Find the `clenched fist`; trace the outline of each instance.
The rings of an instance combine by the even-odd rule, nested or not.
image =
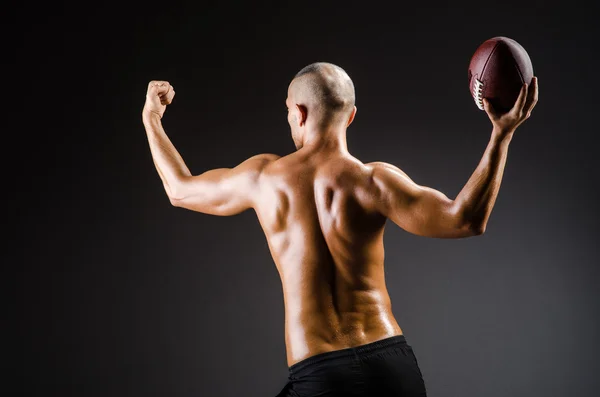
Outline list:
[[[175,94],[174,88],[166,81],[151,81],[149,84],[146,96],[146,100],[143,111],[158,114],[161,119],[168,105],[171,104]]]

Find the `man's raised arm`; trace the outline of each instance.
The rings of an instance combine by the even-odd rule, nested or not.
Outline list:
[[[455,199],[451,200],[442,193],[431,188],[417,185],[405,174],[394,166],[383,163],[371,163],[372,186],[378,211],[406,230],[414,234],[430,237],[447,238],[456,238],[467,237],[484,233],[499,190],[507,157],[508,147],[516,128],[529,117],[538,99],[538,79],[534,77],[531,87],[523,86],[519,96],[510,112],[503,114],[496,113],[489,102],[484,99],[485,110],[494,126],[490,141],[477,168]]]
[[[260,174],[265,166],[280,157],[272,154],[265,154],[254,156],[232,169],[224,168],[211,170],[193,177],[182,158],[166,134],[162,126],[161,120],[167,106],[172,102],[175,92],[172,86],[167,81],[150,81],[142,116],[155,166],[164,186],[171,203],[175,206],[214,215],[234,215],[252,207]]]

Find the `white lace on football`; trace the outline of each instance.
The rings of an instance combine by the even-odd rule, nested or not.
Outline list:
[[[473,94],[474,100],[476,104],[480,110],[484,110],[483,99],[482,95],[483,87],[483,82],[476,78],[474,80],[473,90]]]

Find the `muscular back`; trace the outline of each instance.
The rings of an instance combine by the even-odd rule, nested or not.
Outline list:
[[[284,296],[287,361],[291,365],[316,354],[361,345],[403,333],[393,316],[384,278],[383,230],[387,219],[413,234],[431,237],[456,238],[477,235],[481,229],[468,220],[469,207],[461,206],[459,200],[451,200],[437,190],[416,184],[398,168],[386,163],[363,164],[340,147],[331,150],[303,148],[285,157],[266,154],[254,156],[234,168],[214,169],[195,176],[190,174],[176,179],[165,187],[172,205],[208,214],[224,216],[237,214],[251,208],[256,211],[282,281]]]
[[[383,235],[386,217],[376,210],[372,169],[347,153],[306,153],[301,150],[271,163],[263,169],[258,182],[258,193],[254,207],[267,238],[268,244],[282,281],[285,307],[286,346],[289,365],[318,353],[359,345],[402,333],[391,312],[391,304],[385,285]]]
[[[529,116],[538,99],[537,77],[532,80],[532,91],[525,83],[513,108],[509,113],[496,113],[484,99],[486,111],[493,125],[490,141],[477,167],[454,201],[437,190],[416,184],[398,168],[386,163],[363,164],[348,153],[345,144],[345,131],[356,113],[353,84],[344,70],[332,64],[318,63],[303,69],[288,87],[288,121],[297,151],[283,158],[267,154],[252,157],[234,168],[213,169],[193,176],[162,128],[161,119],[166,107],[174,97],[174,88],[166,81],[149,82],[143,118],[154,163],[170,201],[175,206],[212,215],[228,216],[253,208],[258,216],[282,281],[285,302],[287,358],[289,366],[315,354],[361,345],[403,333],[392,314],[384,277],[383,229],[387,218],[408,232],[422,236],[442,238],[460,238],[478,235],[484,232],[498,193],[507,157],[508,146],[517,127]]]

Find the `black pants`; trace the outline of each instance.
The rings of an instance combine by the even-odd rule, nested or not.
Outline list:
[[[356,396],[383,397],[426,397],[426,390],[421,372],[411,346],[407,344],[404,335],[399,335],[360,346],[314,355],[289,367],[289,375],[287,384],[277,397],[352,397]]]

